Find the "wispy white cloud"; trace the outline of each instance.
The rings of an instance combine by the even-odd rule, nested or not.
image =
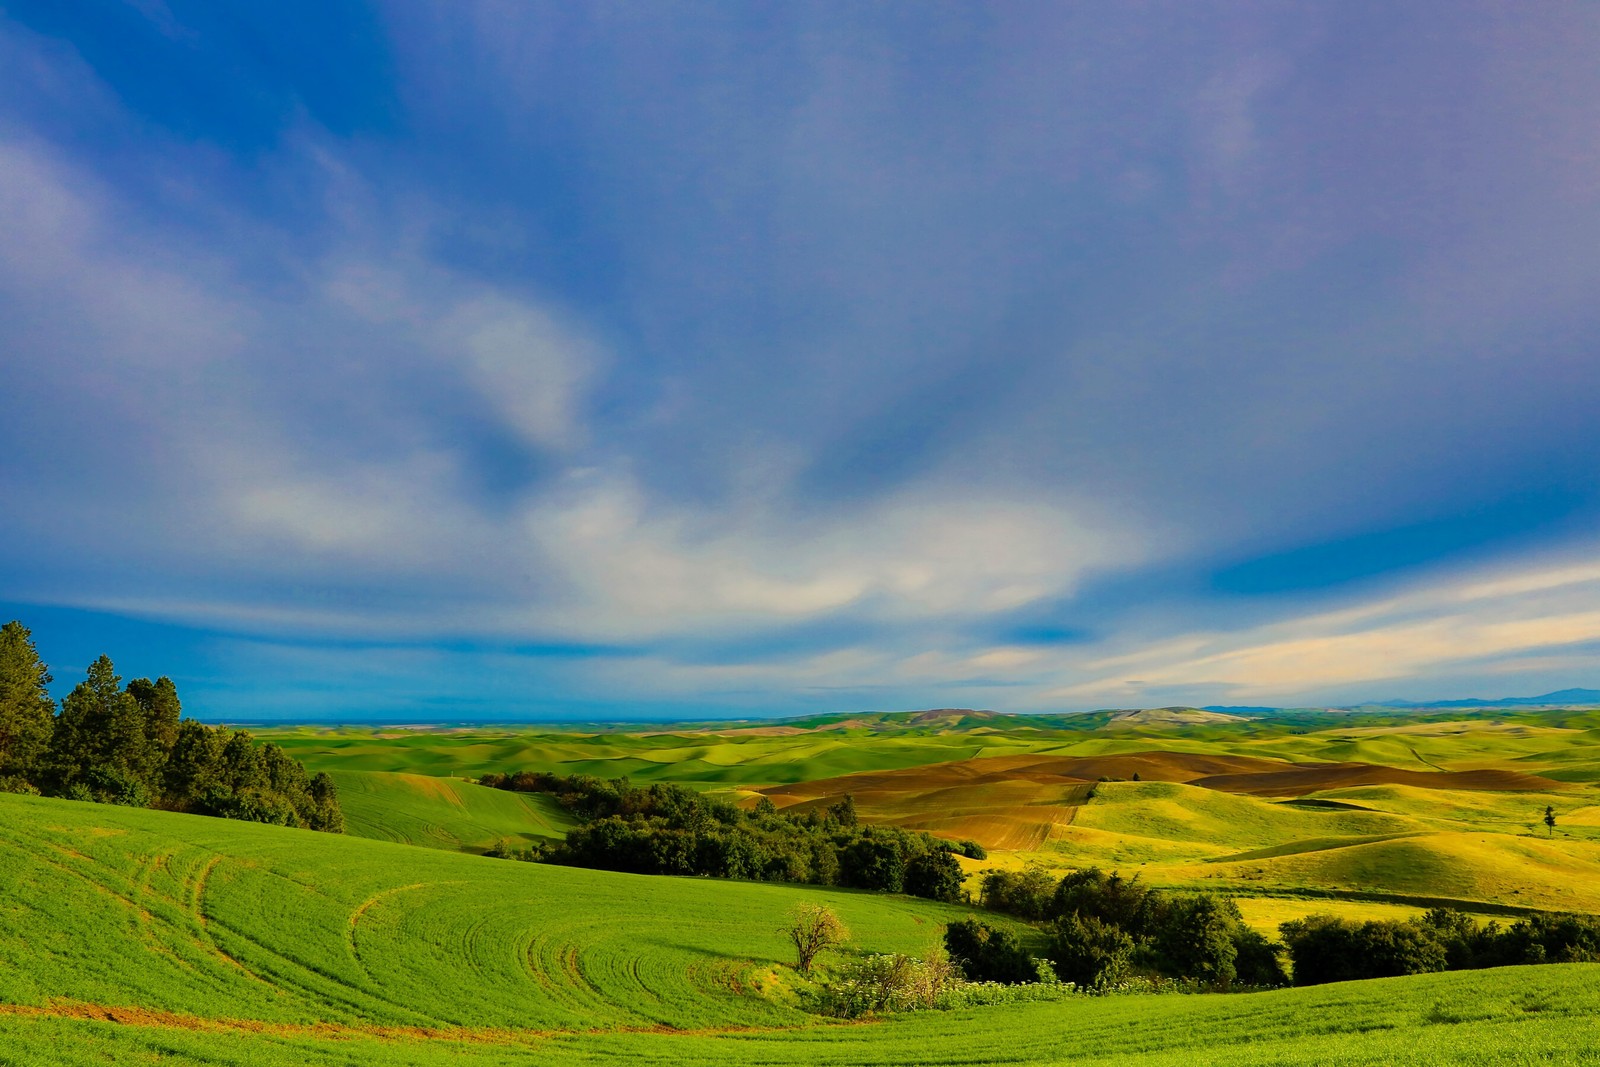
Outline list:
[[[1243,703],[1282,700],[1381,698],[1396,694],[1374,692],[1372,686],[1436,686],[1450,677],[1548,673],[1553,663],[1571,663],[1561,650],[1600,641],[1600,566],[1588,559],[1506,567],[1432,580],[1404,591],[1333,610],[1295,615],[1236,631],[1200,631],[1152,643],[1121,654],[1081,659],[1068,672],[1078,680],[1047,691],[1045,697],[1076,702],[1127,698],[1155,689],[1172,694],[1185,690]]]
[[[574,588],[576,618],[599,633],[661,636],[839,614],[896,621],[980,619],[1005,613],[1042,599],[1069,596],[1086,570],[1134,561],[1149,548],[1144,539],[1096,514],[1095,508],[974,495],[959,486],[923,485],[900,494],[814,516],[770,500],[740,501],[728,510],[708,512],[652,502],[632,483],[594,473],[577,475],[571,490],[530,511],[529,533]]]

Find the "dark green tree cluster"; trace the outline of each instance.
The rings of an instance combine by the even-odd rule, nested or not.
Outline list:
[[[1086,988],[1102,988],[1135,974],[1186,980],[1212,987],[1285,985],[1288,981],[1282,962],[1283,949],[1245,926],[1232,899],[1205,894],[1180,894],[1151,889],[1138,880],[1091,868],[1070,873],[1058,881],[1040,869],[987,872],[981,883],[981,900],[986,906],[1044,925],[1047,946],[1045,954],[1059,978]]]
[[[1434,909],[1417,919],[1402,921],[1370,921],[1358,923],[1323,914],[1285,923],[1280,927],[1294,966],[1294,981],[1298,985],[1488,967],[1543,963],[1600,962],[1600,916],[1565,913],[1540,914],[1521,919],[1504,928],[1493,922],[1483,926],[1466,914],[1447,909]]]
[[[957,963],[969,980],[974,981],[1016,984],[1040,981],[1041,976],[1037,962],[1012,932],[995,928],[985,923],[969,919],[956,921],[947,925],[944,936],[944,942],[949,958]]]
[[[584,775],[566,777],[526,772],[513,775],[489,774],[480,783],[509,790],[552,794],[582,821],[562,842],[522,851],[497,846],[490,854],[632,873],[694,875],[841,886],[904,893],[951,902],[961,898],[963,873],[953,853],[966,847],[894,827],[861,824],[848,795],[831,806],[797,815],[780,813],[767,797],[750,812],[678,785],[632,786],[626,779],[606,780]]]
[[[30,631],[18,621],[0,626],[0,789],[116,804],[144,806],[342,833],[343,819],[333,781],[324,773],[313,777],[276,745],[256,743],[248,732],[209,727],[193,719],[184,719],[177,690],[170,678],[132,680],[124,686],[108,656],[99,657],[57,710],[46,689],[51,677],[33,645]]]

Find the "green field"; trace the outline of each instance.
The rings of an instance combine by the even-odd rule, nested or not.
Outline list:
[[[352,834],[474,852],[503,837],[526,842],[563,832],[562,814],[530,797],[495,796],[455,777],[521,769],[683,783],[749,804],[761,788],[826,798],[851,791],[864,818],[984,843],[992,858],[967,869],[1040,863],[1058,871],[1091,864],[1134,872],[1155,885],[1213,888],[1262,899],[1304,898],[1303,913],[1327,899],[1413,911],[1418,904],[1451,903],[1469,910],[1600,909],[1600,715],[1591,711],[1521,711],[1482,714],[1294,713],[1262,721],[1113,720],[1111,716],[1035,717],[884,715],[808,720],[777,726],[716,724],[635,729],[295,727],[261,731],[317,770],[328,770],[342,784]],[[1283,767],[1314,770],[1358,763],[1393,775],[1396,781],[1349,785],[1331,771],[1323,789],[1311,780],[1300,797],[1252,795],[1178,781],[1058,784],[1025,775],[963,789],[937,770],[1036,758],[1106,761],[1160,768],[1221,757],[1266,760]],[[1494,774],[1532,776],[1537,788],[1461,787]],[[1547,804],[1561,813],[1555,835],[1539,824]],[[516,805],[537,804],[526,816]]]
[[[337,770],[333,772],[346,820],[346,831],[350,835],[428,847],[481,852],[504,838],[519,844],[561,837],[573,821],[550,797],[490,789],[462,780],[396,772]]]
[[[1301,761],[1351,761],[1418,770],[1512,767],[1575,783],[1600,782],[1600,711],[1509,711],[1464,718],[1461,712],[1423,714],[1310,712],[1277,715],[1270,720],[1175,726],[1163,723],[1111,723],[1108,715],[1016,716],[993,719],[883,714],[798,720],[788,724],[718,724],[600,729],[520,727],[403,728],[362,726],[253,728],[259,737],[277,742],[312,770],[356,769],[474,777],[489,771],[527,770],[619,776],[726,787],[804,782],[860,771],[919,766],[944,761],[1022,753],[1089,755],[1151,751],[1226,752]]]
[[[1581,1063],[1600,1054],[1600,967],[1579,965],[1433,976],[1261,994],[1108,998],[909,1015],[863,1025],[830,1024],[798,1010],[778,925],[793,901],[825,899],[850,923],[855,951],[922,951],[960,909],[901,897],[693,879],[656,879],[491,860],[439,850],[163,813],[4,795],[0,800],[0,838],[8,858],[0,876],[0,1063],[174,1062],[227,1064],[724,1062],[729,1063]]]

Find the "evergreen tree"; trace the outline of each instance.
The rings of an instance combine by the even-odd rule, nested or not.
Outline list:
[[[99,656],[56,713],[46,687],[52,679],[33,647],[30,632],[19,621],[0,626],[0,790],[43,790],[72,799],[142,806],[156,805],[180,811],[342,832],[343,820],[334,783],[326,774],[309,779],[303,766],[274,744],[257,744],[247,732],[211,728],[183,716],[176,686],[169,677],[134,679],[124,688],[109,657]],[[732,806],[707,808],[706,818],[721,818]]]
[[[85,788],[99,799],[134,802],[141,787],[147,800],[160,764],[144,730],[144,715],[135,698],[124,692],[111,660],[102,654],[89,668],[86,680],[75,687],[64,702],[53,732],[49,761],[57,792],[75,794]]]
[[[338,799],[336,785],[326,772],[320,772],[311,778],[308,791],[311,803],[311,813],[306,822],[310,829],[327,832],[340,833],[344,832],[344,821]]]
[[[154,750],[152,754],[157,762],[164,763],[171,753],[178,735],[181,716],[181,705],[175,685],[170,678],[163,676],[153,683],[148,679],[137,679],[128,683],[127,691],[138,703],[144,719],[145,735]]]
[[[309,793],[309,781],[303,766],[291,758],[277,744],[267,743],[259,746],[258,755],[266,782],[264,787],[272,792],[296,796]]]
[[[169,803],[181,810],[186,810],[201,797],[220,786],[221,780],[223,738],[220,731],[214,730],[193,719],[182,720],[164,772],[163,792]]]
[[[233,793],[238,794],[267,787],[269,782],[261,757],[251,735],[246,730],[230,731],[223,727],[224,740],[221,753],[220,777],[222,785]]]
[[[49,747],[56,707],[46,688],[53,679],[38,655],[28,629],[19,621],[11,621],[0,627],[0,780],[19,779],[38,786],[43,775],[45,757]]]

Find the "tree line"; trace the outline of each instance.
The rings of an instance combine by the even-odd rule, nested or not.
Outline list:
[[[561,842],[518,849],[503,843],[490,850],[491,855],[634,873],[693,875],[840,886],[913,895],[950,902],[961,900],[964,874],[954,854],[983,858],[985,852],[974,842],[953,843],[894,827],[860,823],[851,797],[801,814],[780,812],[766,796],[750,811],[679,785],[632,786],[626,778],[611,780],[585,775],[564,776],[526,772],[511,775],[489,773],[479,783],[507,790],[550,794],[581,821]]]
[[[58,708],[47,687],[53,679],[33,644],[31,632],[17,620],[0,627],[0,791],[33,793],[65,798],[170,810],[336,832],[343,831],[343,818],[333,780],[323,772],[309,777],[302,765],[272,743],[257,743],[247,731],[208,726],[183,715],[178,692],[170,677],[133,679],[124,686],[109,657],[101,655]]]
[[[1413,920],[1354,922],[1324,915],[1284,923],[1280,928],[1293,961],[1295,984],[1306,985],[1337,981],[1503,966],[1550,963],[1600,962],[1600,916],[1565,913],[1545,913],[1526,916],[1505,927],[1494,921],[1484,924],[1458,911],[1438,907]]]
[[[1166,892],[1097,868],[1075,871],[1058,880],[1037,867],[1024,871],[989,871],[982,876],[980,900],[985,906],[1041,925],[1046,942],[1042,956],[1054,974],[1083,988],[1104,988],[1133,975],[1182,980],[1213,988],[1276,986],[1292,983],[1299,985],[1522,964],[1600,962],[1600,916],[1565,913],[1533,914],[1504,927],[1493,921],[1485,925],[1459,911],[1436,908],[1415,919],[1354,922],[1323,914],[1280,924],[1281,944],[1243,925],[1236,903],[1223,895]],[[1041,980],[1038,964],[1013,934],[970,919],[947,927],[945,946],[973,981],[1030,982]]]
[[[1213,988],[1280,986],[1288,983],[1283,947],[1244,925],[1237,905],[1229,898],[1206,893],[1172,893],[1145,886],[1137,877],[1127,878],[1095,868],[1074,871],[1057,880],[1043,870],[1032,868],[1022,871],[990,870],[982,876],[980,900],[985,906],[1042,925],[1046,943],[1041,956],[1056,977],[1084,989],[1104,989],[1135,975],[1184,980]],[[1039,965],[1013,934],[973,920],[949,924],[944,941],[951,956],[960,961],[969,978],[976,981],[1029,982],[1042,980]]]

